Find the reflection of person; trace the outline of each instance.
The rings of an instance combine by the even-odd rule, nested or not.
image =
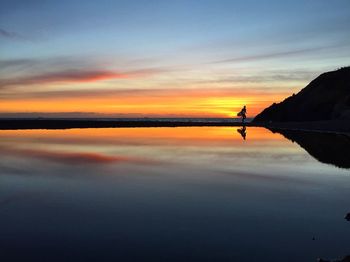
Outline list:
[[[244,140],[246,140],[247,131],[246,130],[246,126],[242,126],[242,128],[237,129],[237,132],[241,135]]]
[[[245,104],[243,108],[242,109],[242,110],[236,115],[242,117],[242,123],[244,123],[246,118],[246,114],[247,112]]]

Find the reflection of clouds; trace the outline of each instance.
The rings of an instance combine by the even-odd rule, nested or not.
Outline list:
[[[29,193],[20,193],[9,196],[8,197],[0,198],[0,207],[10,204],[14,203],[12,202],[22,201],[23,199],[27,199],[28,197],[32,197],[36,195],[36,193],[31,193],[27,192]]]
[[[109,155],[91,152],[76,152],[54,151],[44,150],[28,149],[24,149],[8,148],[6,149],[1,149],[2,153],[10,154],[16,156],[44,159],[49,161],[60,162],[66,164],[115,164],[122,163],[145,164],[155,164],[155,162],[148,159],[134,157]]]
[[[311,174],[319,174],[318,164],[299,147],[279,135],[274,134],[269,131],[256,128],[249,129],[253,139],[245,142],[236,133],[234,128],[222,128],[212,127],[206,128],[110,129],[73,130],[63,131],[8,131],[0,133],[1,138],[0,147],[0,175],[7,175],[60,176],[81,175],[85,177],[89,175],[111,174],[126,175],[135,174],[148,175],[158,173],[165,175],[175,172],[180,174],[188,170],[198,170],[202,173],[208,173],[212,174],[224,172],[232,173],[267,174],[273,177],[287,176],[285,170],[293,170],[293,176],[301,176],[306,173]]]
[[[101,147],[101,148],[114,147],[114,148],[127,147],[137,149],[141,147],[167,147],[172,146],[184,148],[187,147],[211,147],[216,146],[221,148],[225,147],[232,148],[241,144],[241,136],[235,135],[235,127],[222,127],[218,128],[212,127],[179,127],[177,128],[122,128],[80,129],[58,130],[18,130],[0,131],[0,145],[16,145],[29,148],[36,147],[40,145],[47,147],[67,146],[71,147],[90,146],[94,148]],[[283,144],[285,140],[282,135],[274,134],[268,130],[260,128],[249,129],[249,142],[244,147],[256,147],[258,146],[265,147],[272,144]]]
[[[260,161],[266,159],[266,160],[273,159],[277,161],[282,161],[289,162],[291,161],[306,162],[305,154],[301,153],[285,152],[281,152],[275,151],[275,152],[267,150],[262,150],[258,148],[254,148],[258,151],[253,150],[245,151],[239,149],[230,151],[214,151],[214,152],[209,150],[201,151],[198,153],[210,155],[216,154],[214,155],[222,159],[239,159],[240,161],[246,159],[250,161],[253,159],[259,159]]]
[[[224,170],[220,170],[219,172],[226,175],[233,176],[239,178],[241,178],[253,180],[267,181],[272,182],[284,182],[293,183],[291,182],[304,184],[307,183],[315,183],[313,182],[309,182],[304,179],[302,179],[298,177],[294,177],[288,176],[289,177],[283,176],[278,176],[273,174],[257,172],[256,173],[252,172],[248,172],[243,170],[235,171]]]
[[[159,164],[196,165],[207,165],[241,166],[250,162],[256,162],[267,161],[272,158],[277,159],[281,162],[295,161],[296,155],[291,156],[292,152],[285,152],[286,148],[297,148],[291,144],[286,145],[284,139],[280,136],[259,128],[252,128],[250,132],[252,139],[242,147],[242,140],[233,132],[236,128],[202,128],[154,128],[148,129],[144,128],[136,129],[94,129],[55,131],[8,131],[0,132],[1,139],[0,150],[3,155],[12,155],[18,159],[17,161],[35,158],[39,160],[45,160],[52,162],[81,166],[85,164],[119,164],[126,163],[138,165]],[[276,150],[283,146],[285,151]],[[146,158],[143,156],[152,156]]]
[[[120,156],[109,156],[101,154],[93,153],[74,153],[60,152],[38,151],[28,150],[23,153],[32,157],[37,157],[60,162],[75,164],[96,164],[115,163],[128,162],[132,161],[132,159]]]
[[[28,174],[28,170],[21,164],[20,167],[17,162],[17,166],[10,163],[1,163],[0,161],[0,175],[14,175],[18,176],[22,175],[26,175]]]
[[[258,148],[246,150],[242,147],[238,147],[227,150],[222,150],[219,148],[207,148],[203,149],[195,148],[187,149],[177,152],[172,152],[167,155],[165,151],[162,155],[162,160],[183,166],[192,166],[198,168],[208,168],[214,171],[228,170],[235,171],[246,171],[252,173],[257,172],[284,172],[283,169],[289,170],[292,169],[296,172],[307,170],[311,172],[314,163],[308,155],[301,151],[293,152],[278,152],[278,150],[274,151],[268,148],[265,150]]]

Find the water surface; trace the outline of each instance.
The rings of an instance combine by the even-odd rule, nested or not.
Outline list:
[[[341,257],[350,253],[350,223],[343,218],[350,210],[350,169],[341,168],[324,159],[324,155],[320,158],[303,143],[294,143],[280,134],[261,128],[249,128],[245,130],[229,127],[186,127],[180,128],[143,128],[0,131],[0,257],[12,261],[247,261],[316,261],[317,257],[332,258]],[[333,140],[332,136],[321,138]]]

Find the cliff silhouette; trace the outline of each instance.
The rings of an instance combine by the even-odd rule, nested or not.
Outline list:
[[[350,67],[345,67],[335,71],[327,72],[322,74],[312,81],[298,93],[291,96],[279,103],[275,103],[264,110],[254,118],[253,122],[294,122],[313,121],[336,120],[350,120]]]

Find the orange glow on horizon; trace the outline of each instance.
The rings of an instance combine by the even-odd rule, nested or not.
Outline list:
[[[71,97],[57,98],[53,97],[47,98],[36,98],[8,99],[0,102],[0,112],[7,113],[14,113],[19,112],[30,113],[34,112],[47,113],[64,113],[73,112],[111,114],[140,117],[148,116],[152,117],[167,117],[171,116],[178,117],[235,117],[242,107],[246,104],[248,111],[248,117],[253,117],[273,102],[281,100],[285,95],[274,95],[273,98],[269,95],[263,94],[254,94],[230,96],[225,94],[215,95],[198,92],[185,92],[182,94],[167,94],[158,96],[149,94],[142,96],[117,96],[117,95],[89,97]]]

